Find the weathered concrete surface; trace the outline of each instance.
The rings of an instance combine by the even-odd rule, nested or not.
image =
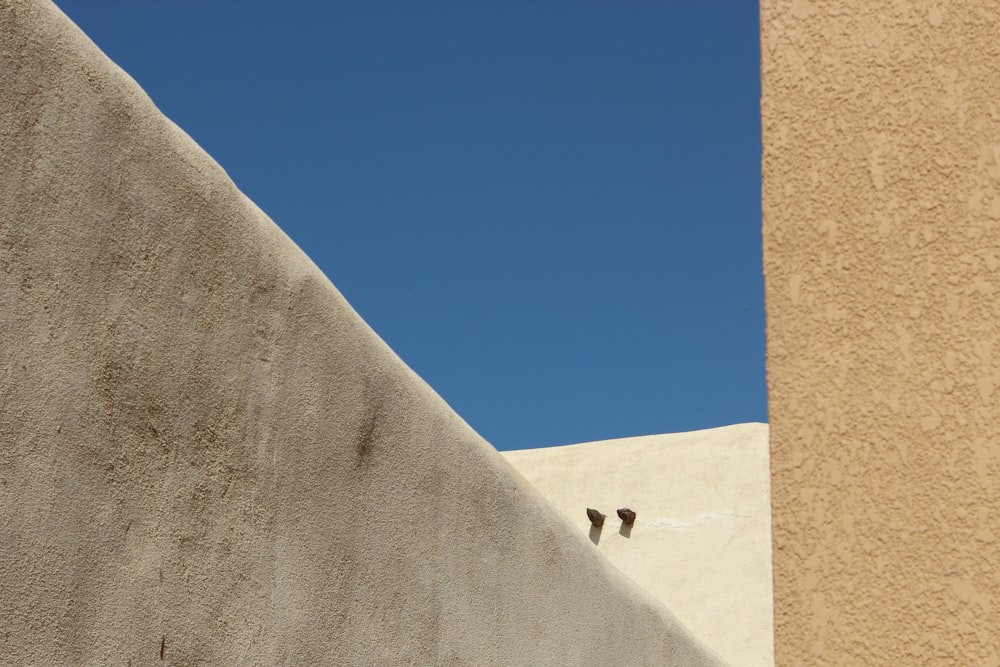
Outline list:
[[[779,665],[1000,665],[1000,346],[1000,4],[993,0],[910,2],[765,0],[761,1],[764,237],[773,502],[776,657]]]
[[[502,452],[509,462],[547,498],[623,572],[666,604],[692,632],[734,665],[756,667],[773,665],[770,497],[768,425],[752,423],[685,433],[646,436],[550,448]],[[594,529],[586,516],[586,507],[596,508],[608,516],[601,531]],[[638,512],[631,529],[617,516],[616,509],[626,507]]]
[[[0,664],[529,664],[720,665],[663,606],[619,573],[380,341],[318,270],[186,135],[164,118],[137,86],[46,0],[5,0],[0,5],[0,623]]]

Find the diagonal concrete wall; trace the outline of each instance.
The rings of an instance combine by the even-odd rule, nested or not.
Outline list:
[[[1000,369],[997,359],[1000,283],[1000,5],[991,0],[945,2],[761,1],[764,158],[764,229],[773,510],[776,656],[779,665],[1000,665],[1000,433]]]
[[[0,6],[0,540],[0,662],[7,664],[638,664],[721,665],[665,608],[619,573],[380,341],[318,270],[149,99],[47,0],[5,0]]]

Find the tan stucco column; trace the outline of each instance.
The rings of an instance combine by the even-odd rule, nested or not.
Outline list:
[[[761,1],[764,230],[773,510],[776,657],[778,665],[997,665],[1000,660],[1000,342],[1000,5],[993,0],[947,2]]]

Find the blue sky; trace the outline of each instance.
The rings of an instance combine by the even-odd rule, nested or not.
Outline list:
[[[378,334],[468,422],[499,449],[543,446],[767,420],[761,235],[758,7],[748,0],[550,1],[546,0],[299,2],[196,0],[57,0],[57,4],[150,94],[155,103],[222,165],[237,184],[314,260]]]

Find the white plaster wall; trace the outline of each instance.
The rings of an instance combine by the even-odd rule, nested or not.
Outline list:
[[[768,425],[752,423],[692,432],[621,439],[560,447],[504,452],[506,459],[596,544],[596,548],[624,573],[665,603],[693,632],[734,665],[759,666],[773,665],[773,632]],[[595,529],[586,517],[586,507],[598,508],[608,516],[602,530]],[[638,512],[633,528],[624,527],[614,510],[626,506]]]

